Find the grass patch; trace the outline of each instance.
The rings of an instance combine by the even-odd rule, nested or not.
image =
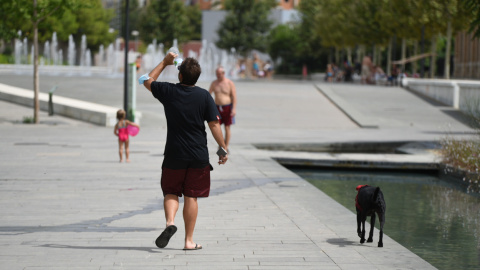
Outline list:
[[[24,116],[23,119],[22,123],[26,124],[30,124],[34,123],[34,118],[29,116]]]
[[[0,64],[14,64],[15,62],[14,56],[12,55],[10,55],[0,54]]]
[[[463,172],[464,177],[463,180],[468,186],[468,191],[473,192],[480,193],[480,172],[479,174],[480,165],[480,99],[473,98],[467,105],[469,105],[467,114],[470,118],[472,122],[471,126],[476,129],[477,133],[475,136],[469,139],[456,139],[452,136],[447,136],[441,141],[442,149],[443,162],[446,166],[458,171]]]

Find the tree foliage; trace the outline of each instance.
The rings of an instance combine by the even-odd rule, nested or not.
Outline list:
[[[277,66],[276,67],[277,72],[285,74],[299,72],[303,57],[303,52],[301,48],[301,43],[300,36],[298,33],[298,26],[291,24],[287,25],[279,25],[271,30],[268,36],[268,52],[272,58],[276,61]]]
[[[270,55],[273,59],[281,58],[288,59],[297,57],[300,53],[297,46],[300,42],[300,37],[295,30],[296,30],[293,25],[279,25],[270,31],[268,38],[269,42],[268,47],[268,51]]]
[[[188,20],[190,25],[193,26],[192,32],[190,38],[192,40],[201,40],[202,38],[202,13],[200,8],[198,4],[194,5],[188,6],[186,8],[186,12]]]
[[[322,42],[322,37],[319,32],[317,27],[318,25],[317,15],[319,11],[320,12],[322,0],[305,0],[300,2],[299,9],[301,13],[301,22],[298,28],[298,34],[302,42],[300,45],[303,52],[307,55],[313,56],[318,56],[321,51],[320,49],[320,45]]]
[[[267,41],[266,37],[271,27],[272,23],[268,18],[270,9],[276,5],[275,0],[225,0],[224,4],[225,8],[228,12],[224,20],[217,31],[219,39],[215,44],[220,48],[228,50],[235,48],[236,52],[245,57],[253,48],[264,52],[267,48]]]
[[[17,28],[24,16],[27,11],[21,11],[17,10],[18,6],[14,1],[0,1],[0,39],[5,40],[10,40],[16,37],[18,29]],[[16,17],[14,14],[21,15]]]
[[[470,23],[470,26],[469,31],[473,33],[474,33],[475,37],[480,38],[480,2],[477,0],[464,0],[465,7],[466,9],[471,15],[473,17]]]
[[[178,39],[179,44],[190,40],[195,29],[187,15],[187,10],[183,2],[179,0],[165,0],[163,1],[152,1],[142,10],[142,14],[140,18],[139,25],[140,37],[144,42],[149,43],[155,39],[163,44],[167,47],[171,46],[174,39]]]
[[[38,67],[39,63],[38,58],[38,50],[39,52],[38,39],[39,27],[42,22],[51,17],[58,17],[67,10],[71,9],[73,10],[78,7],[77,2],[70,0],[35,0],[31,1],[27,0],[14,0],[7,3],[2,2],[2,6],[12,13],[4,14],[7,20],[12,20],[15,24],[7,26],[12,27],[19,23],[24,27],[27,27],[27,35],[33,33],[33,38],[34,50],[33,57],[34,61],[33,70],[34,106],[34,123],[39,123],[39,74]],[[3,31],[0,33],[12,38],[12,33],[8,31]]]
[[[83,5],[76,14],[76,23],[78,24],[78,28],[74,36],[77,42],[83,34],[87,36],[87,45],[92,51],[97,51],[100,45],[106,46],[114,41],[117,33],[109,33],[109,23],[114,15],[112,10],[103,9],[101,0],[82,0]]]
[[[78,3],[74,0],[38,0],[36,9],[37,15],[35,18],[34,13],[34,8],[31,0],[13,0],[9,1],[1,1],[0,5],[1,9],[0,13],[3,21],[0,27],[0,38],[6,40],[12,39],[17,36],[17,31],[20,30],[28,37],[33,31],[34,24],[38,24],[40,36],[42,36],[43,32],[55,27],[55,25],[48,25],[44,22],[48,20],[57,22],[54,24],[62,24],[58,20],[59,18],[63,18],[63,14],[69,10],[78,6]],[[72,21],[68,19],[71,13],[65,16],[66,24]]]
[[[386,45],[392,36],[420,40],[422,26],[425,26],[425,37],[429,38],[433,35],[446,32],[448,19],[452,23],[455,31],[465,29],[466,23],[473,18],[460,3],[464,1],[470,2],[469,9],[478,11],[480,7],[478,0],[426,0],[422,1],[414,0],[364,0],[360,1],[342,0],[302,0],[299,8],[302,13],[304,27],[310,28],[311,35],[320,37],[323,46],[341,47],[352,46],[359,44],[368,45]]]
[[[135,37],[132,37],[132,31],[136,30],[139,31],[140,27],[140,23],[141,11],[138,1],[133,0],[129,0],[129,32],[129,39],[131,40]],[[125,22],[126,24],[125,13],[126,1],[122,1],[121,12],[121,24],[120,35],[125,38]]]
[[[100,44],[109,45],[115,38],[115,33],[109,33],[109,23],[113,16],[113,11],[104,9],[101,0],[38,0],[38,14],[37,19],[33,18],[33,7],[31,0],[15,0],[11,1],[3,1],[0,5],[5,23],[0,26],[0,39],[9,40],[17,36],[17,30],[22,31],[22,36],[32,40],[34,23],[38,20],[38,42],[44,42],[51,39],[54,31],[60,41],[67,41],[69,35],[74,35],[78,42],[84,33],[87,37],[87,46],[93,50],[96,50]]]
[[[102,6],[101,0],[14,0],[10,1],[1,1],[0,6],[2,9],[2,19],[5,23],[0,26],[0,39],[9,40],[17,36],[16,30],[22,30],[22,35],[33,41],[33,57],[34,61],[33,65],[34,73],[33,79],[34,99],[34,122],[38,124],[39,98],[39,74],[38,70],[39,60],[39,47],[38,43],[51,38],[53,32],[57,32],[58,36],[60,40],[66,40],[70,33],[79,36],[84,34],[89,36],[88,41],[90,46],[97,46],[101,43],[113,40],[113,36],[108,34],[108,24],[112,16],[109,12],[104,10]]]

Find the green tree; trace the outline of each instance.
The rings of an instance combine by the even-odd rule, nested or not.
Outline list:
[[[224,20],[217,31],[219,39],[216,43],[217,47],[228,50],[235,48],[236,52],[246,58],[249,53],[254,49],[265,51],[268,43],[266,37],[272,24],[268,17],[270,11],[277,3],[273,0],[227,0],[224,2],[225,8],[228,12]]]
[[[150,1],[150,4],[143,8],[139,23],[140,27],[140,38],[144,41],[148,43],[152,42],[155,39],[164,44],[167,48],[171,46],[174,39],[177,39],[180,44],[189,40],[193,31],[193,27],[190,23],[189,19],[186,14],[186,9],[184,3],[179,0],[166,0],[162,1]]]
[[[357,40],[360,44],[369,45],[386,45],[391,37],[391,33],[385,30],[382,26],[388,22],[381,19],[379,16],[383,11],[377,1],[373,0],[367,0],[363,1],[358,1],[354,3],[352,9],[354,11],[354,15],[351,17],[353,20],[351,24],[355,26],[354,30],[357,36]]]
[[[202,12],[198,4],[190,6],[186,6],[186,12],[189,23],[193,27],[191,35],[189,39],[192,40],[201,40],[202,36]]]
[[[322,36],[320,32],[316,27],[318,23],[318,16],[317,16],[321,9],[322,0],[304,0],[300,2],[299,9],[301,13],[301,22],[298,29],[298,33],[302,42],[299,44],[302,52],[307,55],[313,58],[318,57],[322,54],[322,50],[320,44],[322,44]]]
[[[468,23],[471,22],[472,17],[472,13],[466,7],[464,3],[465,0],[430,0],[429,9],[437,13],[437,23],[440,25],[439,30],[440,33],[446,33],[446,43],[445,64],[445,68],[444,77],[448,80],[450,77],[450,58],[452,38],[457,32],[468,29]]]
[[[297,32],[293,25],[278,25],[270,31],[268,38],[269,42],[268,45],[268,51],[270,55],[273,59],[283,58],[284,59],[294,58],[299,55],[298,49],[295,45],[300,44],[300,37]]]
[[[139,30],[140,26],[141,8],[140,10],[138,1],[134,0],[129,0],[129,27],[130,31],[129,35],[129,39],[132,40],[134,37],[131,36],[133,30],[141,31]],[[126,1],[122,1],[121,14],[122,19],[121,20],[121,30],[120,32],[123,37],[125,34],[125,22],[126,24],[125,15],[125,9]]]
[[[380,7],[380,11],[377,15],[377,18],[383,31],[391,38],[395,37],[398,40],[402,40],[402,59],[407,58],[406,53],[407,40],[413,40],[414,46],[413,54],[415,55],[419,54],[418,49],[418,45],[422,40],[422,29],[424,34],[423,45],[425,51],[425,44],[439,32],[439,26],[437,22],[437,12],[432,7],[432,0],[419,1],[413,0],[389,0],[381,2]],[[387,68],[388,70],[390,67],[390,60],[391,56],[389,55]],[[416,70],[416,62],[414,62],[412,66],[414,73]],[[404,69],[406,65],[402,65],[402,69]]]
[[[21,11],[15,10],[18,8],[18,4],[14,1],[0,1],[0,40],[10,40],[18,36],[17,34],[18,28],[25,16],[27,11]],[[19,14],[22,16],[13,16],[13,14]]]
[[[2,22],[0,25],[0,39],[6,40],[10,40],[14,38],[21,38],[16,34],[20,30],[23,36],[33,41],[33,25],[34,21],[32,19],[33,12],[32,7],[32,1],[18,0],[12,1],[0,1],[0,14]],[[54,16],[47,16],[38,22],[38,42],[44,42],[50,39],[53,32],[56,32],[60,40],[67,40],[69,35],[77,31],[78,27],[75,15],[68,9],[63,9],[63,12],[55,12]],[[38,3],[38,5],[42,5],[43,0]]]
[[[116,33],[109,33],[109,23],[113,17],[113,10],[108,10],[103,8],[101,0],[77,0],[75,1],[69,0],[73,3],[78,3],[75,10],[64,8],[62,12],[57,12],[55,16],[48,16],[39,22],[38,27],[38,41],[42,43],[51,39],[53,32],[56,32],[59,40],[64,41],[68,40],[69,35],[74,35],[76,42],[79,42],[84,33],[87,37],[88,47],[93,51],[97,51],[100,44],[107,45],[115,40]],[[20,29],[23,35],[33,41],[33,34],[32,30],[33,24],[31,20],[22,17],[14,27],[15,32]]]
[[[480,38],[480,2],[477,0],[463,0],[466,10],[471,14],[472,18],[470,22],[470,25],[469,32],[474,33],[474,37]]]
[[[289,25],[279,25],[271,30],[268,36],[268,52],[278,65],[279,64],[281,65],[276,68],[277,72],[286,74],[291,73],[296,73],[300,71],[301,61],[303,53],[300,46],[301,42],[297,27],[291,24]]]
[[[355,21],[358,16],[355,11],[354,2],[346,0],[339,0],[335,1],[331,0],[321,0],[316,3],[321,7],[314,13],[310,15],[313,17],[313,29],[314,35],[319,36],[322,45],[326,48],[335,48],[335,62],[340,63],[339,54],[340,50],[350,48],[356,45],[361,40],[361,36],[357,34],[358,29],[355,29],[355,23],[360,23]],[[312,13],[311,9],[309,12]]]
[[[103,8],[101,0],[82,0],[82,6],[76,13],[76,21],[78,28],[74,35],[76,42],[80,40],[82,35],[87,35],[87,46],[93,51],[98,51],[100,45],[106,46],[114,41],[117,33],[109,33],[109,23],[114,15],[113,10],[108,10]]]
[[[76,12],[70,10],[66,10],[62,13],[57,16],[49,16],[39,23],[38,28],[39,34],[38,38],[39,42],[44,42],[50,39],[55,31],[59,40],[66,41],[68,40],[68,36],[77,32],[79,28],[79,22],[77,21],[77,17]],[[28,29],[31,29],[31,24],[27,23],[20,29],[27,34],[28,34]],[[27,35],[25,36],[31,37]]]
[[[53,17],[59,17],[67,10],[74,10],[78,8],[78,2],[73,0],[32,0],[14,0],[12,1],[2,1],[2,8],[9,12],[1,15],[5,15],[4,20],[14,22],[15,24],[7,24],[6,27],[13,27],[8,30],[2,30],[1,33],[4,37],[11,37],[11,29],[15,29],[14,27],[17,22],[20,25],[25,22],[28,29],[24,30],[28,33],[33,33],[34,59],[34,81],[33,85],[34,91],[34,123],[38,123],[39,119],[38,115],[39,111],[39,89],[38,54],[39,26],[45,19]]]

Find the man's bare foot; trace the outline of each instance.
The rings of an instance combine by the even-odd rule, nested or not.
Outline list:
[[[202,249],[202,246],[197,244],[193,245],[188,245],[186,244],[183,250],[197,250]]]
[[[128,159],[125,161],[128,163],[131,161]]]

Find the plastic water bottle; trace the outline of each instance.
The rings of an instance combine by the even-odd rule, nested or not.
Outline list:
[[[179,57],[178,56],[179,56],[179,52],[178,48],[174,47],[171,47],[167,52],[167,54],[171,52],[175,53],[176,55],[177,53],[177,56],[174,60],[174,65],[179,69],[180,66],[183,61],[183,59]]]

